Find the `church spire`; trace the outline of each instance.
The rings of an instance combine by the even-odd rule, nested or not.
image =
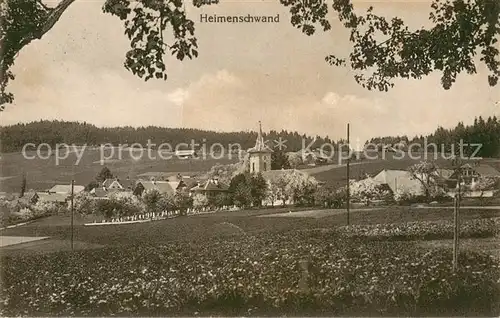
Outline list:
[[[261,121],[259,121],[259,129],[257,133],[257,135],[256,142],[254,147],[249,149],[248,151],[253,153],[258,152],[263,153],[261,152],[269,153],[273,151],[266,145],[266,144],[263,137]]]
[[[264,149],[265,145],[262,132],[262,128],[261,121],[259,121],[259,129],[257,139],[256,138],[256,143],[254,149],[258,151],[262,151]]]

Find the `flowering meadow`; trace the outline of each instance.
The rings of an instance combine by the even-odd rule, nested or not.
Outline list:
[[[449,239],[453,238],[454,228],[453,222],[449,220],[439,220],[435,221],[419,221],[399,223],[393,223],[366,225],[360,225],[344,226],[337,228],[338,232],[348,237],[354,237],[385,240],[414,240]],[[484,238],[494,236],[500,232],[500,217],[492,218],[472,219],[461,222],[459,234],[460,238]]]
[[[324,231],[295,231],[226,237],[165,244],[124,245],[91,250],[34,255],[2,255],[1,316],[38,315],[64,316],[137,315],[149,316],[238,315],[383,315],[387,316],[412,315],[475,315],[499,316],[500,312],[500,270],[498,262],[488,255],[470,252],[461,253],[459,272],[453,273],[451,269],[452,250],[425,250],[408,241],[375,241],[339,235],[335,230]]]

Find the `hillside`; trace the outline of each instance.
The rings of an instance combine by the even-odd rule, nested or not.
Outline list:
[[[21,151],[25,144],[30,143],[37,145],[45,143],[54,148],[56,144],[81,145],[98,145],[110,143],[116,146],[121,145],[139,143],[145,147],[150,140],[152,144],[168,143],[173,147],[182,143],[186,143],[190,145],[192,141],[202,146],[209,147],[216,143],[220,143],[228,150],[232,145],[239,144],[245,150],[253,146],[257,137],[257,133],[253,131],[225,132],[210,131],[188,128],[172,128],[151,126],[145,127],[97,127],[88,123],[57,121],[38,121],[24,124],[0,127],[1,152],[5,153]],[[272,146],[274,140],[281,138],[286,141],[287,151],[296,151],[302,148],[302,140],[305,139],[308,145],[315,137],[318,144],[333,142],[327,137],[309,136],[297,132],[279,131],[272,130],[264,134],[266,140],[270,141]]]

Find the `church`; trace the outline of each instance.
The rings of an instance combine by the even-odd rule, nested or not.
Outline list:
[[[257,139],[254,147],[247,150],[249,163],[249,168],[251,173],[259,173],[259,172],[263,173],[271,170],[271,154],[274,152],[266,145],[263,137],[261,124],[259,121],[259,129]]]

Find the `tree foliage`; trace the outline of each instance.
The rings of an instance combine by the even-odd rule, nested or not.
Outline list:
[[[347,194],[346,187],[335,188],[331,186],[322,186],[317,189],[314,195],[314,201],[316,205],[327,208],[341,208],[346,202],[347,198]]]
[[[98,127],[88,123],[43,120],[34,122],[17,124],[8,126],[0,127],[0,139],[2,143],[1,152],[8,152],[21,151],[27,143],[33,143],[37,146],[44,142],[55,148],[57,144],[80,145],[94,146],[105,145],[109,143],[116,146],[128,144],[139,143],[146,147],[148,140],[157,146],[164,142],[174,146],[181,143],[189,143],[193,140],[209,149],[213,144],[218,143],[228,147],[237,144],[241,146],[241,150],[245,150],[254,146],[257,133],[245,131],[235,132],[220,132],[189,128],[170,128],[153,126],[141,127]],[[302,135],[295,131],[279,130],[281,131],[272,130],[263,135],[266,140],[276,140],[280,138],[287,141],[287,147],[291,150],[297,151],[302,148],[303,140],[308,145],[314,140],[314,136]],[[329,137],[323,137],[315,136],[317,145],[334,143]],[[243,166],[249,167],[248,161],[245,156]],[[233,158],[238,157],[238,154],[231,153]]]
[[[391,194],[388,190],[384,189],[381,185],[371,178],[367,178],[357,181],[351,180],[349,185],[350,189],[350,193],[353,200],[356,200],[360,202],[364,202],[368,205],[371,200],[389,200]]]
[[[474,155],[476,157],[498,157],[500,154],[500,122],[496,116],[485,118],[481,116],[475,118],[473,124],[465,126],[463,122],[459,122],[455,127],[447,129],[439,126],[433,133],[425,136],[414,136],[411,140],[406,136],[393,136],[377,137],[370,139],[370,144],[378,144],[380,150],[383,145],[390,146],[394,146],[401,143],[411,146],[413,151],[419,148],[423,149],[427,141],[428,152],[436,150],[442,153],[453,153],[459,156],[461,150],[463,155],[467,157]],[[434,144],[438,146],[437,150],[432,148]],[[460,145],[461,141],[463,145],[461,149]],[[476,147],[481,144],[480,148]]]
[[[268,185],[261,173],[253,174],[246,172],[235,175],[231,180],[229,187],[229,191],[232,203],[241,208],[253,206],[261,206],[264,199],[266,199],[268,192]]]
[[[199,211],[204,209],[209,206],[209,202],[206,196],[202,194],[198,193],[193,196],[193,208]]]
[[[393,86],[395,78],[412,78],[419,79],[435,71],[441,72],[441,84],[446,90],[451,87],[460,73],[477,73],[477,57],[489,69],[488,82],[492,87],[497,84],[500,73],[499,51],[497,45],[500,28],[500,3],[496,0],[433,0],[429,13],[430,27],[411,30],[400,17],[389,18],[376,14],[372,6],[362,14],[356,11],[351,0],[280,0],[281,4],[288,8],[291,14],[291,24],[307,35],[313,35],[318,28],[328,32],[331,28],[332,12],[336,15],[339,22],[350,31],[351,52],[348,57],[338,57],[332,53],[324,59],[332,66],[348,65],[355,73],[355,80],[365,88],[386,91]],[[195,33],[195,23],[187,17],[183,0],[106,0],[102,11],[117,17],[123,21],[126,35],[130,41],[130,50],[126,52],[124,66],[135,75],[147,81],[153,78],[167,80],[167,69],[164,58],[169,53],[179,60],[198,57],[198,45]],[[75,0],[62,0],[53,8],[46,7],[40,0],[10,0],[1,3],[0,40],[2,48],[0,64],[0,107],[12,102],[14,96],[6,90],[8,82],[14,78],[11,68],[17,55],[23,47],[47,33],[55,24],[64,12]],[[196,7],[219,2],[212,1],[192,0]]]
[[[74,202],[74,209],[76,213],[83,215],[87,215],[95,213],[96,207],[96,200],[92,198],[88,191],[83,191],[75,195]]]
[[[437,187],[437,167],[435,163],[430,161],[423,161],[413,165],[408,168],[408,171],[413,179],[419,181],[421,185],[427,199],[430,200],[433,195],[436,191]]]
[[[109,168],[105,167],[104,166],[96,177],[96,181],[101,184],[107,179],[109,179],[113,178],[113,175]]]
[[[291,167],[286,153],[282,151],[274,151],[271,155],[271,169],[273,170],[286,169],[290,169]]]

